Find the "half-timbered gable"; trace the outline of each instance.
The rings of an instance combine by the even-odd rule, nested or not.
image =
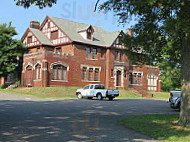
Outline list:
[[[29,30],[31,29],[28,29],[28,32],[23,40],[23,44],[29,48],[35,46],[39,46],[40,44],[39,40],[38,40],[34,34]]]
[[[57,45],[67,43],[69,42],[69,37],[54,23],[51,19],[47,18],[44,22],[41,28],[41,30],[46,37],[50,40],[53,45]]]

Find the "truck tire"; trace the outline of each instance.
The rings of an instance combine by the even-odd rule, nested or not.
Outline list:
[[[113,101],[113,97],[109,97],[110,102],[112,99]]]
[[[82,99],[83,97],[81,93],[78,93],[77,97],[78,95],[78,99]]]
[[[102,94],[100,93],[98,94],[97,95],[98,100],[102,100]]]

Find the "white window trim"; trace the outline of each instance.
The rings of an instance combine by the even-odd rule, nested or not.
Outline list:
[[[143,72],[137,71],[131,71],[131,70],[128,72],[133,74],[131,75],[137,74],[137,77],[140,72],[141,76],[141,84],[133,84],[132,82],[132,85],[129,81],[129,85],[138,86],[142,86],[142,80]],[[132,77],[133,79],[133,76]],[[138,80],[137,81],[138,83]]]

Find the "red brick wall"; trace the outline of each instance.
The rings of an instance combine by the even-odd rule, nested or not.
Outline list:
[[[62,54],[56,54],[53,52],[49,52],[53,50],[53,48],[51,47],[47,47],[41,48],[41,51],[44,51],[44,52],[35,53],[27,55],[24,56],[24,67],[30,62],[33,66],[38,62],[42,63],[43,65],[43,61],[47,61],[47,75],[44,75],[45,69],[42,73],[42,77],[46,77],[39,81],[33,81],[33,86],[36,87],[42,87],[45,81],[47,80],[47,85],[44,86],[71,86],[76,87],[74,86],[82,87],[88,84],[98,83],[99,84],[103,84],[108,88],[115,88],[114,83],[115,80],[114,77],[111,77],[111,69],[113,69],[118,66],[123,66],[125,71],[126,71],[126,77],[124,77],[124,86],[119,88],[120,89],[127,89],[134,86],[130,85],[129,84],[129,71],[131,70],[136,71],[143,72],[142,81],[143,86],[139,85],[141,86],[135,85],[136,87],[140,87],[145,90],[147,90],[147,75],[150,74],[154,74],[158,76],[159,78],[159,69],[157,68],[153,68],[149,66],[145,66],[145,65],[141,67],[134,66],[130,66],[130,63],[128,59],[124,53],[123,56],[123,60],[122,62],[116,61],[114,60],[115,54],[115,50],[117,50],[118,49],[108,48],[105,54],[106,58],[101,58],[101,47],[90,46],[82,44],[70,44],[68,45],[62,46],[62,50]],[[52,73],[51,64],[59,61],[62,62],[68,65],[69,67],[69,71],[67,71],[67,80],[65,81],[58,81],[52,80]],[[101,67],[100,75],[99,80],[98,82],[92,81],[86,81],[82,80],[82,70],[81,65],[91,66],[96,67]],[[97,59],[92,59],[92,51],[93,47],[97,49]],[[91,58],[89,59],[86,58],[86,48],[91,48]],[[160,91],[160,82],[158,82],[158,89],[156,90]],[[88,74],[89,70],[87,70],[87,74],[86,75],[88,79]],[[118,60],[119,58],[119,53],[118,55]],[[46,49],[47,52],[45,52]]]
[[[74,49],[75,49],[74,45],[70,44],[68,45],[63,45],[62,48],[62,53],[70,54],[74,54]]]

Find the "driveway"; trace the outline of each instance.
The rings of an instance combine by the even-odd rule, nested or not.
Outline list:
[[[21,142],[19,141],[34,142],[76,142],[80,141],[87,142],[93,141],[100,142],[143,142],[156,141],[146,136],[125,128],[116,122],[118,119],[127,117],[135,115],[152,114],[167,113],[180,113],[170,109],[166,101],[161,100],[139,99],[117,99],[113,101],[104,100],[100,101],[96,100],[89,100],[67,99],[63,100],[47,99],[41,99],[23,96],[0,93],[0,141],[6,141]]]

